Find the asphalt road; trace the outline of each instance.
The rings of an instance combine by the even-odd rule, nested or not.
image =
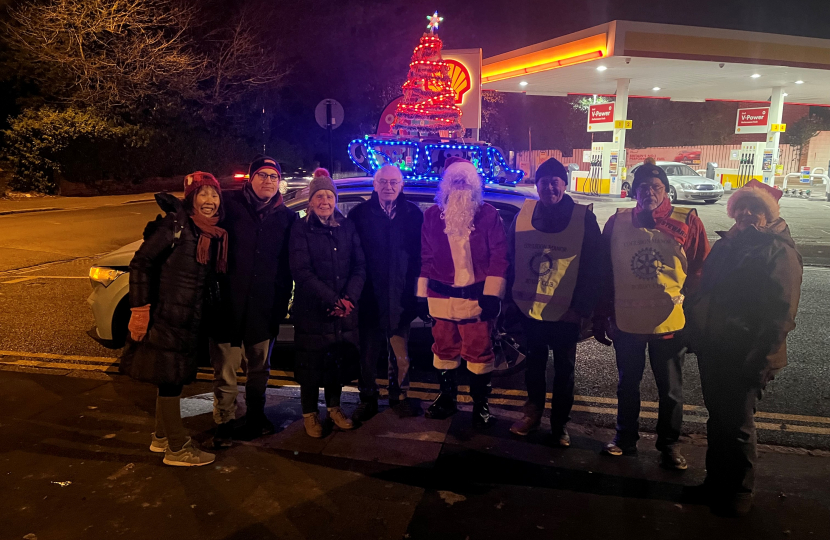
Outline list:
[[[159,212],[153,202],[84,209],[0,216],[0,362],[19,354],[32,359],[54,354],[52,361],[82,364],[117,357],[118,353],[92,339],[94,321],[85,300],[92,290],[86,276],[93,257],[138,239],[145,224]],[[769,387],[761,406],[759,439],[765,443],[830,449],[830,357],[830,335],[826,326],[830,316],[830,268],[810,266],[806,268],[797,329],[790,335],[790,364]],[[591,340],[579,346],[576,380],[578,396],[573,420],[613,427],[616,374],[613,350]],[[825,254],[830,254],[830,204],[784,198],[781,208],[801,249],[812,253],[807,262],[828,263]],[[687,409],[685,428],[687,433],[705,433],[705,417],[695,357],[689,354],[684,374]],[[524,390],[522,373],[497,380],[494,401],[505,410],[519,411],[522,395],[511,390]],[[727,229],[731,222],[725,215],[725,201],[712,205],[695,205],[714,240],[714,230]],[[656,387],[648,369],[642,388],[644,429],[653,429],[656,415]],[[434,381],[427,354],[416,358],[413,380],[422,382],[425,390]],[[594,208],[602,224],[619,202],[597,201]],[[290,351],[278,350],[275,354],[275,369],[290,370]]]

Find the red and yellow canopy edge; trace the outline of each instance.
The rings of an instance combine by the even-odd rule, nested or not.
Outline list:
[[[603,33],[549,48],[496,62],[482,66],[482,83],[506,79],[530,73],[538,72],[601,58],[607,56],[607,35]]]

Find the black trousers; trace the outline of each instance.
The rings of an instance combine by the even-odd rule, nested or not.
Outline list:
[[[301,385],[301,406],[303,414],[315,413],[319,411],[318,405],[319,387],[314,385]],[[339,383],[325,386],[324,391],[325,400],[327,408],[331,408],[340,406],[340,402],[342,391],[342,387]]]
[[[676,444],[681,433],[683,410],[682,369],[685,357],[686,349],[678,335],[669,339],[661,339],[618,331],[614,338],[614,345],[619,376],[617,394],[618,404],[616,445],[623,447],[633,447],[639,438],[640,386],[645,367],[647,349],[651,366],[658,389],[659,403],[657,429],[657,448],[662,451]]]
[[[704,401],[709,414],[707,425],[708,448],[706,456],[707,484],[723,493],[753,492],[757,459],[757,440],[754,416],[757,404],[762,397],[765,385],[760,374],[741,373],[742,357],[735,364],[735,358],[698,355]]]
[[[561,430],[569,420],[574,398],[574,374],[576,355],[576,347],[579,335],[579,326],[571,323],[540,321],[524,317],[523,326],[528,345],[528,355],[526,359],[525,379],[528,396],[528,405],[535,412],[540,414],[544,412],[547,386],[546,377],[546,369],[550,350],[553,354],[554,372],[551,405],[551,427],[553,431]]]
[[[181,395],[183,390],[183,385],[177,384],[158,384],[158,395],[161,397],[177,397]]]

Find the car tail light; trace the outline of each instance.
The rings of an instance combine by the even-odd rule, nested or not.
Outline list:
[[[235,173],[232,177],[236,180],[241,180],[249,178],[247,174],[239,173]]]

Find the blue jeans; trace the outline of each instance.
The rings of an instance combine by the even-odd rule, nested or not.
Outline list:
[[[677,443],[681,432],[683,407],[682,371],[686,350],[677,334],[673,338],[661,339],[657,337],[632,334],[618,331],[614,341],[619,378],[617,393],[618,404],[616,444],[623,448],[635,446],[639,436],[640,386],[645,366],[647,348],[651,366],[658,389],[659,403],[657,429],[657,448],[662,451],[669,449]]]

